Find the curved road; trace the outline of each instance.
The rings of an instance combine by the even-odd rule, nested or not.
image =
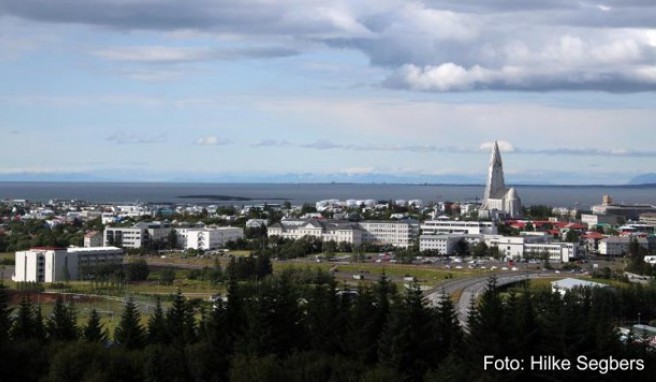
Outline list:
[[[468,310],[471,300],[479,297],[486,289],[490,275],[487,275],[449,281],[429,290],[424,293],[430,305],[437,306],[441,297],[445,294],[450,295],[459,290],[462,290],[459,300],[454,302],[458,313],[458,318],[462,327],[466,329],[466,323],[468,314]],[[497,279],[497,286],[501,286],[515,283],[532,278],[538,277],[538,273],[524,273],[520,275],[516,274],[510,275],[496,275]]]

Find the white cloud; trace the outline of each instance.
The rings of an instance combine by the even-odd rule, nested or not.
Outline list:
[[[95,51],[94,54],[102,58],[113,61],[123,61],[147,63],[175,63],[214,60],[225,60],[249,58],[267,58],[291,56],[297,54],[295,50],[287,48],[277,47],[245,47],[237,49],[225,49],[204,47],[203,48],[157,46],[131,46],[129,47],[117,47],[104,49]]]
[[[159,45],[99,49],[95,53],[105,59],[117,62],[171,63],[250,58],[279,57],[297,54],[304,49],[314,50],[323,45],[340,49],[349,48],[363,53],[373,65],[391,71],[385,85],[420,91],[526,90],[535,91],[564,90],[598,90],[616,92],[656,90],[656,80],[651,70],[655,65],[653,22],[656,17],[656,3],[648,0],[609,0],[602,3],[555,0],[544,2],[533,1],[439,0],[428,1],[382,0],[343,1],[293,0],[268,1],[254,0],[199,0],[189,4],[173,0],[94,1],[68,0],[54,3],[50,0],[4,0],[0,6],[0,14],[37,22],[97,25],[132,31],[162,31],[170,35],[181,34],[199,43],[182,46]],[[248,48],[225,50],[206,45],[213,37],[223,41],[239,39]]]
[[[195,142],[195,144],[198,145],[211,146],[226,145],[231,143],[232,142],[228,140],[217,136],[206,136],[208,137],[204,137],[198,138]]]
[[[499,150],[503,152],[511,152],[516,151],[514,147],[510,142],[502,140],[498,140],[496,141],[499,147]],[[494,142],[484,142],[479,146],[479,150],[484,151],[491,151],[494,146]]]
[[[106,137],[107,141],[117,144],[142,144],[161,143],[166,141],[166,134],[162,133],[139,135],[131,132],[121,131],[116,131]]]

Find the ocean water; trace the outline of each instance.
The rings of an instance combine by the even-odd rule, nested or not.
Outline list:
[[[27,199],[33,201],[47,201],[51,199],[76,199],[100,203],[166,203],[189,204],[193,203],[245,205],[264,202],[281,203],[288,199],[292,204],[311,203],[325,199],[374,199],[378,200],[419,199],[425,203],[441,201],[474,201],[481,198],[484,191],[484,185],[350,184],[221,184],[199,183],[110,183],[64,182],[0,182],[0,199]],[[629,187],[625,186],[516,186],[524,205],[544,205],[587,209],[592,205],[600,203],[603,195],[607,194],[612,196],[614,201],[627,203],[656,204],[656,186]],[[247,201],[219,201],[200,198],[179,198],[187,195],[221,195],[252,199]]]

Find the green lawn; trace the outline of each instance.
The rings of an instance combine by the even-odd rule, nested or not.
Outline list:
[[[0,252],[0,265],[14,265],[15,263],[15,253],[13,252]]]

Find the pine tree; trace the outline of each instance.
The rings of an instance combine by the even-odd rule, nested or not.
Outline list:
[[[47,328],[48,338],[60,341],[71,341],[78,338],[78,330],[75,310],[72,303],[66,304],[63,301],[61,296],[58,296],[55,302],[52,313],[47,323]]]
[[[255,270],[256,276],[260,279],[272,274],[273,270],[271,261],[269,255],[264,253],[260,253],[256,260],[255,266]]]
[[[457,311],[450,295],[443,292],[436,311],[436,332],[439,336],[438,357],[440,361],[447,357],[452,352],[459,352],[463,339],[463,332],[459,322]]]
[[[488,282],[487,288],[481,297],[477,306],[473,300],[470,306],[469,316],[467,322],[469,333],[467,337],[467,355],[475,368],[480,369],[480,360],[483,355],[491,355],[500,356],[505,355],[506,344],[504,340],[508,338],[504,333],[505,323],[504,308],[496,286],[496,278],[492,277]]]
[[[413,381],[421,381],[424,374],[438,363],[437,347],[439,343],[434,324],[433,313],[427,308],[420,289],[417,284],[406,289],[403,300],[396,302],[391,311],[389,320],[380,340],[379,358],[383,364],[409,377]]]
[[[144,346],[145,333],[143,328],[140,323],[140,314],[136,306],[132,297],[130,297],[126,302],[119,326],[115,329],[114,338],[115,343],[127,349],[136,349]]]
[[[9,335],[12,324],[11,313],[14,309],[9,307],[9,296],[4,285],[0,281],[0,347],[4,344],[9,342]]]
[[[165,344],[169,342],[169,337],[167,331],[166,323],[163,310],[161,304],[161,299],[157,297],[155,309],[148,322],[147,330],[148,340],[148,344]]]
[[[33,328],[34,338],[40,341],[45,341],[47,336],[43,318],[42,313],[41,306],[38,304],[34,310]]]
[[[11,334],[11,338],[15,341],[29,339],[34,337],[34,309],[31,300],[27,296],[23,296],[18,310],[18,314],[13,323]]]
[[[93,342],[105,342],[107,339],[107,335],[106,331],[102,327],[100,321],[100,317],[96,309],[92,309],[87,324],[83,330],[83,334],[86,341]]]
[[[167,332],[173,342],[183,347],[184,345],[189,344],[195,341],[196,333],[195,321],[193,316],[193,312],[179,289],[177,293],[174,297],[173,303],[171,307],[167,312],[166,317],[166,322]]]
[[[390,310],[390,300],[396,297],[396,289],[384,272],[372,289],[365,287],[359,287],[358,296],[354,303],[352,319],[355,326],[352,329],[351,341],[354,351],[360,360],[366,364],[371,365],[378,363],[379,347],[379,338],[386,326]]]

